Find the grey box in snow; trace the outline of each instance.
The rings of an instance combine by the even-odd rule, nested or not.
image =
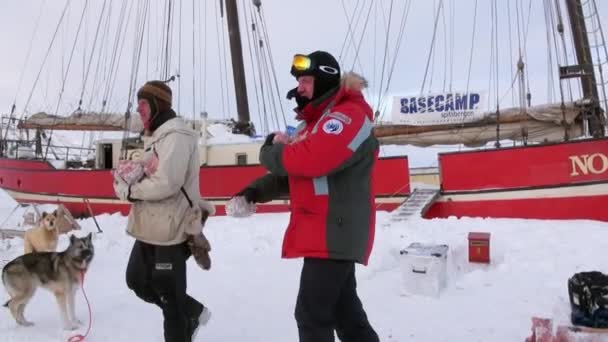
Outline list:
[[[406,248],[400,251],[403,277],[403,289],[407,294],[414,295],[421,295],[434,297],[438,297],[442,289],[446,287],[447,279],[447,259],[448,245],[442,245],[425,244],[417,243],[412,243]]]

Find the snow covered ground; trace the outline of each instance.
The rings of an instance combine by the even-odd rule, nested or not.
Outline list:
[[[407,223],[388,224],[389,213],[379,212],[375,245],[369,267],[357,267],[359,292],[370,319],[383,341],[522,341],[529,335],[531,315],[551,317],[561,323],[570,319],[566,280],[575,272],[587,270],[608,271],[608,224],[594,221],[556,221],[493,219],[458,219],[414,220]],[[249,218],[211,217],[206,230],[213,247],[211,271],[202,271],[189,259],[189,292],[210,307],[213,315],[208,325],[199,334],[199,341],[297,341],[297,330],[293,315],[302,260],[280,260],[281,238],[289,218],[287,214],[259,214]],[[124,233],[125,218],[118,215],[104,215],[96,217],[105,233],[95,236],[96,255],[84,285],[92,307],[93,325],[88,341],[162,341],[162,323],[160,310],[137,299],[125,286],[124,273],[133,240]],[[403,295],[399,251],[412,242],[448,244],[448,285],[439,298]],[[73,333],[63,331],[54,298],[46,290],[39,290],[26,310],[26,317],[37,324],[32,328],[18,327],[7,310],[0,308],[0,341],[66,341]],[[487,231],[492,233],[492,264],[488,266],[467,263],[467,235],[469,231]],[[22,242],[17,239],[0,242],[0,262],[6,262],[22,253]],[[15,203],[1,191],[0,196],[0,222],[5,220]],[[77,316],[86,323],[88,319],[87,307],[80,291],[77,298]],[[80,221],[83,229],[78,236],[96,230],[93,219]],[[67,236],[61,236],[59,250],[67,246]],[[8,295],[1,291],[0,299]],[[84,333],[86,326],[77,332]]]

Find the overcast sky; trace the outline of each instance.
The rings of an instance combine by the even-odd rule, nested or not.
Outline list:
[[[549,63],[545,6],[554,0],[479,0],[475,17],[475,0],[312,0],[305,1],[263,0],[262,5],[279,91],[273,90],[273,98],[281,102],[287,123],[293,123],[292,103],[284,99],[286,92],[296,84],[289,73],[292,56],[296,53],[309,53],[320,48],[341,57],[343,71],[353,68],[368,78],[371,88],[365,93],[370,103],[377,108],[379,95],[413,95],[454,91],[472,90],[484,92],[491,98],[485,105],[493,111],[496,106],[496,56],[493,50],[498,51],[498,94],[501,108],[512,106],[518,97],[509,93],[521,43],[533,104],[559,101],[559,90],[556,76],[557,64],[554,45],[551,39],[552,64]],[[62,0],[5,1],[0,12],[0,40],[3,52],[0,56],[0,112],[9,112],[13,102],[17,104],[17,114],[44,111],[67,115],[77,108],[94,42],[95,33],[105,0],[89,1],[68,73],[67,67],[86,0],[71,0],[46,64],[40,68],[66,3]],[[219,17],[218,1],[174,0],[170,74],[181,74],[180,81],[171,83],[174,93],[174,106],[185,117],[205,110],[214,118],[237,117],[225,21]],[[135,45],[135,28],[143,0],[106,0],[105,18],[112,6],[109,26],[102,25],[83,95],[83,109],[100,110],[104,96],[108,101],[107,110],[122,112],[126,111]],[[150,14],[137,76],[137,87],[146,80],[160,78],[159,62],[160,44],[164,27],[162,15],[165,0],[150,1]],[[248,39],[251,22],[251,0],[238,0],[251,115],[258,127],[264,127],[263,106],[256,101],[254,84],[259,88],[259,80],[252,74]],[[123,32],[122,53],[116,63],[115,82],[109,82],[113,48],[117,31]],[[435,53],[426,71],[436,13],[440,3],[444,3],[437,23]],[[400,25],[405,10],[411,3],[399,52],[395,53]],[[595,0],[605,29],[608,25],[608,2]],[[354,35],[342,50],[349,27],[343,4],[349,16],[356,10],[352,25]],[[391,65],[396,60],[388,93],[379,92],[381,80],[384,90]],[[384,80],[381,75],[385,46],[388,52]],[[354,63],[354,44],[361,42],[358,61]],[[124,26],[118,25],[122,6],[126,9]],[[216,30],[218,22],[225,39],[226,51]],[[493,49],[492,28],[497,27],[498,42]],[[471,75],[469,80],[469,60],[473,42]],[[571,83],[575,98],[578,91],[577,83]],[[386,44],[386,29],[390,20],[389,40]],[[220,54],[225,50],[226,72]],[[572,52],[568,30],[566,46]],[[567,57],[571,65],[575,61],[571,52]],[[34,89],[34,80],[41,69],[40,77]],[[495,4],[497,15],[494,19],[491,8]],[[27,50],[34,38],[29,59]],[[276,111],[269,106],[267,117]],[[66,73],[63,95],[59,98]],[[550,87],[550,72],[555,77]],[[474,41],[472,36],[474,23],[476,27]],[[566,6],[560,1],[564,16]],[[565,27],[569,25],[568,18],[564,17]],[[181,45],[179,37],[180,24],[182,32]],[[516,9],[520,12],[518,27]]]

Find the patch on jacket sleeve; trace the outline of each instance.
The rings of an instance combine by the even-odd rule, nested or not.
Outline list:
[[[342,121],[335,119],[330,119],[324,123],[322,128],[325,133],[338,135],[339,134],[343,131],[343,125]]]
[[[352,119],[348,116],[342,113],[338,112],[333,112],[328,114],[328,117],[334,118],[339,120],[347,124],[350,124],[352,121]]]
[[[172,270],[172,263],[156,263],[155,265],[155,269],[157,270],[168,271]]]

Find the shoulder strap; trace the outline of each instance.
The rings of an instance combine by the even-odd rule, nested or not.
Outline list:
[[[191,200],[188,195],[183,186],[180,188],[182,193],[183,193],[186,198],[188,202],[190,207],[192,208],[193,206],[193,204]]]

